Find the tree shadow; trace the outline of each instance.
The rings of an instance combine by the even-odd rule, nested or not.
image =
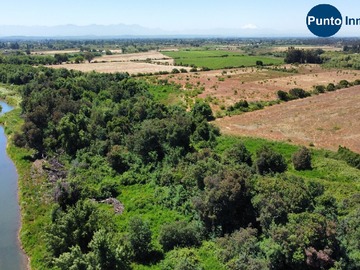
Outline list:
[[[27,161],[33,162],[37,160],[37,158],[35,156],[31,155],[25,155],[27,156],[23,156],[22,159],[22,160]]]
[[[164,259],[164,255],[162,251],[158,250],[153,250],[149,252],[149,254],[145,257],[143,257],[141,261],[138,262],[140,263],[147,266],[155,265],[159,262]]]

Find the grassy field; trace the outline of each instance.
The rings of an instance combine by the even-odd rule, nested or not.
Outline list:
[[[218,140],[218,145],[216,151],[220,154],[226,149],[230,147],[235,143],[241,141],[245,144],[246,148],[253,154],[253,161],[256,157],[256,151],[265,145],[272,147],[277,152],[282,154],[286,159],[288,166],[288,170],[286,174],[298,176],[303,178],[307,181],[314,181],[322,184],[325,188],[327,193],[335,197],[340,202],[345,199],[350,198],[360,191],[360,177],[359,170],[350,166],[343,161],[336,159],[336,152],[325,150],[311,149],[312,157],[312,170],[300,171],[296,171],[293,167],[291,159],[294,152],[298,150],[300,146],[291,145],[286,143],[276,142],[257,138],[234,136],[221,136]]]
[[[288,141],[295,144],[299,144],[307,146],[312,145],[319,148],[323,148],[336,151],[339,145],[345,146],[356,152],[360,153],[359,136],[360,125],[357,120],[360,116],[360,86],[355,86],[336,91],[314,96],[304,99],[284,103],[258,111],[235,116],[218,119],[215,123],[222,130],[224,134],[266,138],[279,141]]]
[[[228,67],[255,66],[257,61],[262,61],[264,65],[274,64],[275,65],[283,63],[283,59],[267,57],[259,56],[248,56],[237,52],[223,51],[219,50],[203,51],[197,51],[189,51],[163,52],[164,55],[174,58],[176,65],[194,65],[198,67],[206,67],[212,69],[219,69]]]

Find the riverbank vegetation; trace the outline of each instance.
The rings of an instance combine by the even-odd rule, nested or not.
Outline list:
[[[1,96],[13,101],[18,108],[0,118],[9,137],[8,153],[17,166],[20,179],[20,197],[23,223],[21,233],[22,244],[31,259],[32,269],[260,269],[358,269],[360,249],[359,155],[342,146],[337,152],[305,148],[288,144],[252,138],[223,136],[212,123],[214,116],[211,108],[204,99],[193,98],[193,102],[182,103],[170,102],[170,95],[182,90],[170,84],[153,85],[149,79],[133,78],[126,73],[104,74],[10,63],[5,60],[0,66],[0,82],[4,84]],[[243,101],[236,110],[247,107]],[[300,91],[293,91],[293,96]]]

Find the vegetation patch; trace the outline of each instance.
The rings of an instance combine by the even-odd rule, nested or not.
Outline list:
[[[170,51],[162,53],[166,55],[175,59],[175,63],[180,66],[205,67],[211,69],[218,69],[236,67],[242,67],[255,66],[259,64],[260,62],[264,65],[277,65],[283,63],[283,59],[277,58],[268,57],[260,56],[250,56],[239,53],[228,51],[224,51],[218,50],[214,51],[210,50],[199,51],[195,50],[184,51],[170,52]]]

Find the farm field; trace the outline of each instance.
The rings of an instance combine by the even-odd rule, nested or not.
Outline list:
[[[210,69],[219,69],[228,67],[255,66],[257,61],[262,61],[264,65],[274,64],[275,65],[282,64],[284,59],[259,56],[250,56],[244,55],[238,52],[225,51],[219,50],[203,51],[189,50],[191,51],[163,52],[164,54],[175,59],[175,63],[178,65],[194,65],[198,67],[206,67]]]
[[[103,55],[104,56],[94,58],[93,62],[97,61],[100,62],[119,62],[138,61],[144,61],[149,59],[152,60],[165,60],[173,62],[172,59],[159,52],[154,51],[150,51],[148,52],[139,53],[123,54]]]
[[[104,73],[129,72],[127,73],[135,75],[139,73],[152,73],[164,71],[171,72],[175,68],[184,68],[180,67],[165,65],[161,65],[149,63],[139,62],[128,62],[116,62],[94,63],[70,64],[54,65],[50,67],[55,68],[64,68],[77,70],[85,72],[89,72],[94,71]],[[189,70],[191,68],[185,68]]]
[[[281,52],[286,51],[289,47],[293,47],[297,49],[312,50],[321,49],[325,51],[341,51],[342,49],[342,47],[330,46],[302,46],[296,45],[292,46],[286,45],[288,46],[275,46],[271,48],[271,51],[276,52]]]
[[[179,67],[174,66],[174,60],[166,56],[159,52],[153,51],[148,52],[127,54],[120,54],[106,55],[99,57],[95,57],[90,63],[86,62],[78,64],[71,64],[65,63],[61,65],[53,65],[49,67],[56,68],[64,68],[77,70],[85,72],[95,71],[104,73],[127,72],[130,74],[135,75],[139,73],[152,73],[159,72],[163,71],[170,72],[175,68],[185,68],[178,66]],[[184,69],[190,70],[190,68],[186,68]]]
[[[77,50],[73,49],[75,50],[49,50],[37,51],[31,52],[31,54],[36,55],[49,55],[62,54],[66,54],[79,53],[80,51],[81,50]]]
[[[210,96],[222,100],[226,105],[230,105],[240,100],[245,99],[248,101],[268,101],[277,99],[277,90],[287,91],[293,88],[300,87],[307,91],[313,90],[313,86],[322,84],[326,86],[329,82],[336,84],[343,80],[353,81],[360,78],[360,71],[351,70],[336,70],[324,69],[317,65],[302,65],[298,67],[284,64],[283,68],[292,69],[297,69],[298,73],[283,72],[272,69],[244,68],[239,69],[221,70],[194,73],[170,75],[162,75],[161,78],[165,78],[172,82],[182,85],[183,88],[194,87],[203,87],[204,91],[197,97],[204,98]]]
[[[357,120],[360,119],[360,86],[353,87],[303,99],[280,104],[258,111],[216,120],[215,124],[220,127],[221,131],[225,134],[258,137],[280,141],[284,141],[307,146],[312,145],[316,147],[333,150],[337,150],[339,145],[345,146],[356,152],[360,152],[360,122]]]

